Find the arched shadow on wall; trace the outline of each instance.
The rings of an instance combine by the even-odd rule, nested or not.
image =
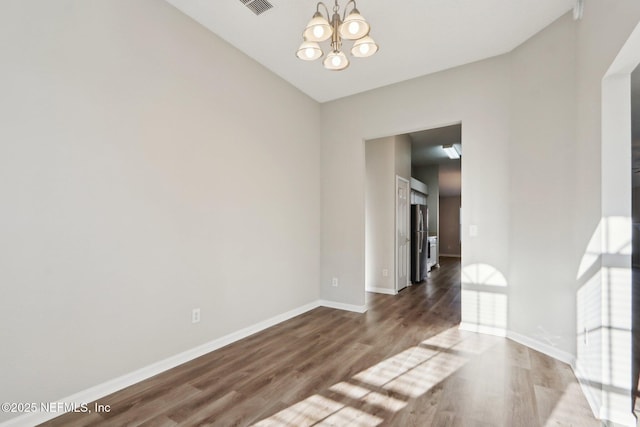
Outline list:
[[[501,272],[489,264],[478,263],[463,267],[461,278],[462,319],[460,328],[466,330],[502,336],[506,336],[507,326],[508,295],[507,290],[507,280]]]

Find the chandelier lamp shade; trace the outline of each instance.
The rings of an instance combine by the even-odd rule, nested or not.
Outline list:
[[[319,44],[330,39],[330,50],[323,62],[324,67],[329,70],[337,71],[346,69],[349,65],[349,60],[342,50],[343,40],[355,41],[349,53],[354,57],[362,58],[371,56],[378,51],[378,46],[373,39],[369,36],[370,26],[357,9],[355,0],[349,0],[344,9],[342,16],[340,17],[338,0],[335,1],[331,18],[327,6],[322,2],[317,3],[316,11],[303,32],[303,41],[296,53],[297,57],[306,61],[314,61],[325,55]],[[325,10],[326,16],[322,14],[321,7]]]

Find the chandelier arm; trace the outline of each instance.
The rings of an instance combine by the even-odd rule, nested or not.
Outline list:
[[[326,15],[327,21],[331,20],[330,19],[330,14],[328,9],[324,2],[321,1],[317,3],[317,7],[316,10],[319,14],[320,12],[320,6],[324,7]]]
[[[349,0],[345,6],[343,12],[342,21],[344,21],[347,15],[348,7],[351,3],[352,5],[352,7],[350,11],[349,12],[354,11],[352,10],[357,10],[357,6],[355,0]]]

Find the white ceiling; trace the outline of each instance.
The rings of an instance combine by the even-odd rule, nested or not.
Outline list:
[[[371,25],[371,35],[380,46],[380,51],[372,57],[364,59],[352,58],[350,68],[340,72],[326,71],[319,61],[308,63],[296,58],[295,53],[302,40],[302,30],[315,11],[317,0],[268,0],[275,6],[257,17],[239,0],[165,0],[319,102],[328,101],[494,56],[510,51],[572,8],[576,0],[401,0],[393,2],[376,0],[358,0],[358,9]],[[339,0],[341,7],[346,4],[346,0]],[[331,9],[333,3],[326,2]]]

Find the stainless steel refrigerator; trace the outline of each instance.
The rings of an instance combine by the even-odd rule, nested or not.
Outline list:
[[[411,280],[415,283],[421,282],[427,278],[428,268],[429,243],[428,240],[428,209],[427,205],[415,204],[411,206]]]

